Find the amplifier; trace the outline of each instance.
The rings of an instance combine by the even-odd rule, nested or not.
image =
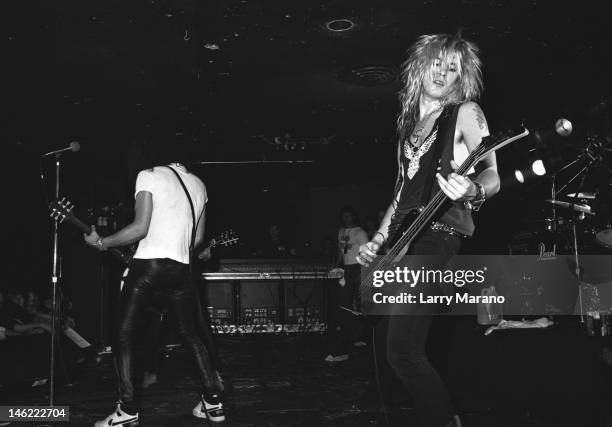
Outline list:
[[[219,273],[255,273],[264,272],[269,273],[292,272],[328,272],[332,267],[329,261],[322,259],[298,258],[287,258],[285,259],[224,259],[220,260],[219,269]]]
[[[233,284],[229,281],[216,281],[206,283],[202,293],[202,302],[208,313],[210,321],[214,325],[231,325],[234,321],[234,303]]]
[[[311,280],[304,280],[302,281],[290,281],[285,286],[285,304],[286,312],[285,314],[286,322],[290,324],[302,324],[325,323],[326,284],[321,281]]]
[[[301,260],[297,265],[295,259],[287,260],[224,260],[225,271],[202,274],[204,293],[204,301],[216,333],[267,333],[315,331],[320,332],[326,330],[327,298],[329,287],[336,284],[342,277],[342,272],[329,272],[329,264],[319,264],[310,260]],[[264,270],[273,267],[272,261],[276,270]]]
[[[263,282],[253,281],[242,281],[240,284],[240,323],[248,325],[274,324],[281,323],[281,318],[279,315],[281,293],[279,289],[279,282],[275,281],[267,281]]]

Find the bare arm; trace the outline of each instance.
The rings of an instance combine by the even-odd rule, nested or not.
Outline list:
[[[398,150],[397,154],[398,158],[398,174],[395,185],[393,198],[382,219],[377,231],[372,238],[372,240],[360,246],[359,250],[359,254],[355,259],[361,264],[367,266],[375,258],[377,253],[389,236],[389,226],[398,204],[399,194],[403,180],[401,164],[401,145],[398,144]]]
[[[477,103],[469,102],[462,105],[460,108],[457,121],[457,128],[460,133],[460,138],[466,145],[469,152],[473,151],[481,142],[482,138],[489,135],[487,123],[483,113]],[[468,178],[460,176],[453,172],[446,179],[439,174],[436,175],[441,189],[451,200],[472,200],[478,195],[476,186],[473,181]],[[482,160],[484,164],[485,168],[474,180],[483,186],[487,198],[491,197],[499,191],[500,185],[500,181],[497,168],[495,153],[491,153]],[[455,170],[457,166],[454,161],[450,162]]]
[[[464,141],[470,153],[480,144],[483,137],[489,136],[489,129],[484,115],[480,107],[475,103],[466,103],[460,108],[458,120],[463,141]],[[492,152],[482,160],[485,168],[474,180],[483,185],[488,199],[499,191],[500,183],[497,167],[495,152]]]
[[[147,191],[139,191],[136,196],[135,211],[135,216],[132,222],[117,232],[101,239],[93,226],[90,234],[85,236],[86,243],[101,250],[104,250],[111,247],[124,246],[138,241],[146,237],[149,229],[153,207],[152,194]],[[102,244],[97,244],[99,239]]]
[[[392,218],[396,210],[399,200],[399,194],[403,181],[401,159],[401,140],[397,148],[397,161],[398,173],[395,184],[393,198],[384,215],[377,231],[371,240],[376,243],[380,247],[389,236],[388,229]]]
[[[205,206],[201,213],[200,217],[197,224],[195,242],[195,248],[197,248],[202,244],[204,240],[205,222],[205,213],[206,209]]]
[[[397,204],[397,201],[394,199],[386,210],[385,214],[382,219],[378,229],[374,236],[373,235],[372,240],[380,245],[384,243],[388,237],[388,229],[391,222],[391,218],[395,212]]]

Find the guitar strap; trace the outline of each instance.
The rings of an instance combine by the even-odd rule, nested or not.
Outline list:
[[[461,104],[456,104],[451,107],[452,109],[446,108],[442,114],[450,117],[446,122],[446,127],[443,132],[440,133],[434,145],[434,157],[433,157],[435,166],[430,169],[424,185],[421,200],[421,207],[426,206],[430,199],[435,175],[437,171],[441,169],[442,154],[445,147],[449,142],[452,144],[454,141],[454,136],[458,112]]]
[[[194,249],[195,242],[196,228],[197,224],[196,223],[195,211],[192,199],[183,181],[177,171],[173,168],[169,166],[165,166],[168,168],[175,174],[181,185],[186,195],[190,205],[192,217],[192,229],[190,245],[189,250],[189,268],[191,272],[192,266],[192,253]]]

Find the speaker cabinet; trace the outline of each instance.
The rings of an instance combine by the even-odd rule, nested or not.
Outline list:
[[[302,280],[298,281],[290,281],[285,284],[285,318],[287,324],[320,323],[325,321],[325,286],[329,281],[317,280]]]
[[[279,314],[279,308],[282,295],[282,282],[274,280],[260,280],[258,281],[242,281],[240,284],[240,292],[239,296],[240,306],[240,322],[247,325],[260,324],[273,324],[282,323],[283,319]]]
[[[229,281],[224,281],[214,282],[211,281],[203,283],[202,296],[202,303],[208,314],[210,320],[213,325],[229,325],[234,323],[235,310],[234,307],[234,284]]]

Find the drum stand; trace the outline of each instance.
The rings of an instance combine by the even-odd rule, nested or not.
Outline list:
[[[582,278],[580,265],[579,260],[578,241],[577,236],[576,223],[578,220],[579,214],[578,217],[573,220],[571,230],[572,236],[574,261],[576,266],[575,273],[577,278],[578,284],[578,299],[580,310],[580,322],[584,323],[583,301],[582,294]]]
[[[556,227],[556,218],[555,203],[556,195],[564,190],[573,182],[581,176],[581,180],[576,193],[577,194],[581,191],[587,176],[591,169],[599,163],[602,159],[594,148],[597,144],[590,144],[586,147],[584,155],[578,156],[578,158],[570,163],[564,166],[552,176],[551,183],[551,189],[553,216],[553,232]],[[577,236],[576,223],[585,217],[584,212],[576,212],[577,214],[572,222],[571,234],[572,234],[574,260],[576,267],[575,271],[578,283],[578,297],[580,308],[580,322],[584,323],[583,301],[582,294],[582,280],[581,269],[579,259],[578,240]],[[556,175],[585,159],[588,159],[586,165],[584,166],[557,191],[555,184]]]

